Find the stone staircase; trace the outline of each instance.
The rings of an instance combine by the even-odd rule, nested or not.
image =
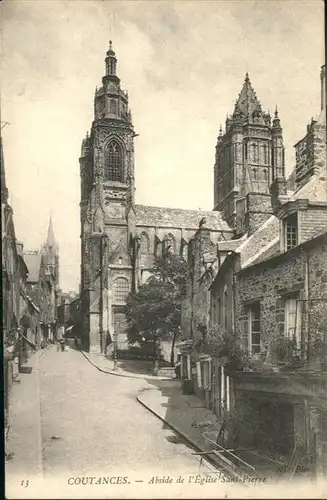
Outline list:
[[[174,367],[173,367],[167,366],[169,367],[160,367],[158,372],[157,375],[159,377],[164,377],[172,379],[174,379],[176,378],[175,371]]]

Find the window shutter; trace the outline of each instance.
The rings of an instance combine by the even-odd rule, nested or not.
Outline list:
[[[284,335],[285,329],[285,305],[283,299],[279,298],[277,298],[276,303],[276,325],[277,333],[280,335]]]
[[[196,363],[197,377],[197,384],[199,388],[202,388],[201,371],[201,363],[199,362]]]
[[[187,355],[187,376],[188,380],[192,380],[191,362],[191,356],[189,355]]]
[[[208,362],[208,390],[211,390],[212,380],[212,362],[210,359]]]

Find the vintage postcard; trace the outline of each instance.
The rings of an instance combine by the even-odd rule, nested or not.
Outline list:
[[[3,0],[1,6],[2,85],[1,90],[1,182],[5,491],[6,499],[327,498],[327,205],[324,2],[320,0],[133,0]]]

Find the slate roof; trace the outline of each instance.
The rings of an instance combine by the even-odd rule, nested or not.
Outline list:
[[[241,262],[242,267],[246,267],[272,257],[280,253],[279,246],[279,220],[273,215],[261,226],[242,244],[235,250],[241,254]],[[324,164],[303,186],[289,196],[289,200],[292,201],[299,199],[308,199],[311,203],[327,201],[326,176],[326,164]],[[317,213],[315,223],[317,226],[317,231],[322,231],[326,230],[326,218],[323,212],[320,217]]]
[[[41,255],[38,251],[37,253],[25,253],[24,255],[24,259],[29,273],[28,275],[27,282],[38,282],[40,269],[41,261]]]
[[[206,220],[206,228],[213,230],[228,231],[232,230],[223,218],[220,212],[216,211],[204,211],[175,208],[158,207],[142,205],[135,205],[136,220],[136,224],[140,226],[165,227],[171,227],[197,230],[199,227],[199,223],[204,216]]]
[[[254,111],[262,112],[261,105],[251,84],[250,79],[248,74],[246,74],[245,80],[241,91],[238,97],[237,101],[235,105],[235,111],[237,110],[241,112],[245,118],[251,117]]]

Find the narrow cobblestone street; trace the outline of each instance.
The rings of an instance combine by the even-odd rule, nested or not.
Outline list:
[[[58,491],[65,497],[85,494],[85,489],[75,485],[68,488],[67,480],[71,477],[127,476],[130,482],[141,480],[146,483],[155,475],[162,476],[190,474],[196,475],[199,471],[199,457],[192,454],[192,450],[178,440],[172,431],[136,401],[139,390],[151,387],[145,380],[124,378],[104,374],[98,371],[77,351],[70,349],[66,352],[59,352],[53,345],[34,363],[30,374],[23,374],[20,386],[14,387],[13,399],[24,386],[30,391],[29,396],[40,409],[41,419],[37,420],[37,414],[25,417],[33,419],[36,437],[31,436],[34,428],[26,426],[27,422],[23,422],[27,430],[15,440],[15,421],[23,416],[13,414],[12,436],[9,440],[9,451],[14,451],[14,457],[7,465],[7,495],[12,498],[11,491],[17,491],[22,480],[29,480],[29,485],[24,492],[24,498],[33,497],[32,486],[42,479],[47,488],[43,493],[47,497],[58,497]],[[114,497],[118,490],[112,485],[109,493],[106,485],[106,493],[92,490],[92,495]],[[210,469],[210,465],[201,465],[201,474]],[[35,462],[28,449],[28,445],[34,448]],[[143,487],[143,483],[138,483],[133,495]],[[168,486],[157,484],[153,488],[163,488]],[[52,488],[47,487],[55,481]]]

